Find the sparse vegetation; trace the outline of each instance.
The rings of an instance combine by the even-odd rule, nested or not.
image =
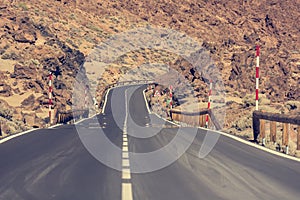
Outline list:
[[[12,120],[13,115],[13,111],[10,109],[4,108],[0,108],[0,117],[2,117],[8,120]]]
[[[27,11],[28,9],[28,7],[26,3],[22,2],[21,1],[18,5],[18,7],[24,9],[22,10]]]
[[[17,60],[21,58],[14,52],[10,52],[12,53],[6,53],[1,56],[1,59],[6,60],[8,59],[13,60]]]
[[[46,86],[46,75],[39,71],[39,66],[45,70],[53,70],[58,64],[63,70],[62,82],[69,88],[78,67],[75,62],[81,63],[84,57],[89,55],[97,44],[115,33],[142,27],[149,31],[153,27],[157,26],[179,31],[200,42],[205,41],[202,46],[211,52],[211,56],[223,75],[225,88],[228,97],[235,97],[239,100],[233,99],[233,103],[228,104],[228,115],[237,116],[241,110],[246,110],[243,116],[250,116],[255,103],[255,98],[253,90],[255,86],[255,53],[253,47],[259,40],[263,47],[261,63],[269,65],[261,68],[262,77],[260,86],[268,96],[260,95],[260,108],[278,112],[294,112],[298,110],[299,95],[296,85],[299,74],[297,65],[300,61],[297,52],[300,48],[298,40],[293,37],[281,37],[284,32],[298,33],[295,27],[289,26],[288,22],[295,19],[286,18],[282,21],[282,10],[288,10],[284,4],[279,9],[278,5],[273,5],[270,17],[276,19],[276,24],[283,29],[272,30],[265,26],[263,18],[265,11],[254,9],[250,2],[243,6],[243,18],[236,17],[237,13],[227,12],[229,7],[233,9],[236,5],[229,1],[223,5],[218,2],[200,1],[201,7],[186,5],[182,8],[183,2],[178,0],[172,1],[169,5],[170,9],[159,10],[160,4],[156,1],[150,1],[147,6],[139,8],[125,4],[118,8],[120,13],[112,12],[115,8],[103,1],[103,5],[96,12],[92,9],[96,6],[93,1],[80,3],[76,7],[58,6],[60,2],[36,1],[17,2],[13,7],[2,11],[8,16],[6,20],[10,21],[9,27],[0,28],[3,47],[0,49],[1,59],[16,60],[25,66],[33,66],[38,72],[40,76],[45,76],[40,82]],[[154,72],[140,73],[135,68],[143,64],[156,62],[170,65],[190,81],[197,80],[191,84],[196,89],[195,94],[201,102],[207,102],[207,86],[202,84],[201,78],[197,79],[189,72],[191,66],[171,65],[178,60],[178,56],[163,50],[140,49],[125,56],[121,56],[113,64],[113,70],[104,74],[103,83],[108,84],[115,82],[125,73],[130,72],[131,76],[146,77],[156,76]],[[15,42],[12,38],[21,23],[23,30],[29,30],[38,34],[38,44],[31,45]],[[40,93],[46,92],[38,90],[39,86],[34,83],[25,85],[28,91]],[[22,79],[14,79],[19,84],[15,86],[20,88],[19,95],[24,93]],[[62,104],[66,104],[69,94],[62,94],[59,100]],[[292,16],[298,13],[299,8],[289,7],[288,9]],[[287,102],[284,106],[273,106],[273,102],[284,105],[283,99],[296,101]],[[249,16],[261,15],[261,19],[259,23]],[[25,72],[21,68],[18,74],[11,74],[11,77],[32,72]],[[83,52],[85,56],[77,56],[75,49]],[[28,24],[21,21],[27,17],[31,20]],[[10,16],[9,9],[19,17]],[[127,40],[128,45],[134,45],[132,40]],[[261,4],[268,8],[269,4],[262,2]],[[90,60],[99,60],[97,55]],[[152,13],[154,7],[160,11]],[[31,26],[31,22],[42,25]],[[176,12],[170,10],[176,5]],[[231,122],[228,118],[228,127],[231,127]],[[170,44],[176,49],[176,44]],[[291,84],[291,89],[286,83]],[[211,11],[217,6],[217,10]],[[286,55],[292,55],[291,59]],[[290,96],[285,95],[288,91]],[[291,43],[293,47],[289,49]],[[182,79],[177,81],[182,83]],[[266,30],[262,32],[258,30]]]

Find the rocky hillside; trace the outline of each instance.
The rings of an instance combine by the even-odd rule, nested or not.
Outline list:
[[[241,131],[251,127],[251,119],[250,114],[253,109],[255,81],[255,44],[261,45],[261,82],[260,86],[262,95],[261,102],[263,109],[275,112],[298,112],[300,97],[299,79],[300,75],[300,26],[297,20],[300,16],[300,2],[296,0],[285,1],[275,0],[233,0],[225,1],[215,0],[211,1],[203,0],[172,0],[153,1],[125,0],[121,1],[73,0],[47,0],[43,1],[27,0],[21,2],[13,0],[0,0],[0,101],[1,105],[0,114],[1,120],[5,121],[4,132],[9,133],[16,132],[32,126],[44,126],[47,113],[47,76],[49,71],[56,72],[54,94],[55,109],[68,110],[72,104],[72,85],[78,69],[86,62],[91,62],[89,55],[100,42],[115,34],[138,27],[144,27],[148,25],[173,29],[185,33],[194,39],[202,43],[203,47],[209,51],[216,65],[221,72],[226,91],[227,109],[226,129]],[[99,77],[101,85],[109,84],[118,80],[123,74],[148,61],[169,64],[188,79],[194,85],[195,93],[202,102],[206,100],[207,89],[200,77],[195,77],[191,66],[184,64],[183,60],[173,55],[144,49],[139,51],[129,53],[110,65],[109,69],[104,70],[103,77]]]

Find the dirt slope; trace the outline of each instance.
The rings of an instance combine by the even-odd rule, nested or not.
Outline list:
[[[12,0],[0,0],[0,94],[1,106],[0,113],[1,119],[14,125],[18,130],[10,125],[4,127],[4,132],[11,133],[34,125],[41,126],[45,124],[44,120],[47,115],[47,74],[51,71],[61,73],[55,81],[54,100],[56,109],[70,109],[71,104],[72,86],[78,69],[87,59],[97,44],[115,34],[137,27],[144,27],[148,25],[173,29],[185,33],[202,44],[209,51],[216,65],[222,74],[223,81],[225,85],[227,104],[227,116],[225,125],[228,131],[239,132],[250,134],[251,122],[251,111],[253,110],[255,81],[255,45],[261,45],[261,81],[260,85],[262,96],[261,101],[262,109],[274,112],[299,112],[300,90],[299,86],[300,80],[300,26],[297,20],[300,16],[300,2],[296,0],[285,1],[275,0],[270,1],[264,0],[241,1],[237,0],[222,1],[218,0],[211,1],[203,0],[167,0],[155,1],[125,0],[121,1],[71,0],[47,0],[43,1],[27,0],[20,2]],[[194,85],[195,93],[202,101],[206,101],[207,88],[200,77],[195,77],[191,72],[192,67],[187,65],[180,59],[173,55],[150,51],[146,49],[129,53],[114,63],[105,71],[100,83],[104,85],[116,81],[125,73],[139,65],[149,62],[167,63],[184,75]]]

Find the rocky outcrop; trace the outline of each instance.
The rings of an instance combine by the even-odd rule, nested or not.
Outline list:
[[[11,120],[13,117],[14,108],[10,106],[9,106],[7,102],[3,100],[0,100],[0,117],[5,118],[3,119]]]
[[[72,104],[72,98],[73,82],[79,68],[96,45],[115,33],[119,33],[137,27],[144,27],[148,25],[162,27],[183,32],[199,42],[209,53],[217,69],[221,72],[225,88],[226,96],[240,99],[228,105],[228,115],[237,116],[240,109],[248,110],[242,114],[248,117],[253,102],[252,95],[246,101],[241,100],[254,93],[255,83],[255,44],[261,45],[261,68],[260,91],[270,103],[282,104],[287,101],[300,101],[300,95],[299,83],[300,61],[299,23],[295,20],[300,11],[299,1],[295,0],[287,1],[241,1],[237,0],[223,1],[192,0],[156,1],[149,1],[145,3],[138,0],[110,1],[97,1],[93,0],[78,2],[70,0],[52,1],[27,0],[22,2],[3,0],[0,4],[0,58],[5,61],[13,61],[12,70],[5,69],[2,73],[2,61],[0,69],[0,97],[22,96],[22,94],[35,93],[35,97],[30,96],[26,99],[20,99],[21,106],[28,112],[33,110],[42,112],[47,109],[48,72],[54,72],[54,108],[68,110]],[[169,53],[158,55],[150,51],[144,49],[124,55],[103,72],[103,77],[99,77],[99,98],[105,85],[118,81],[122,74],[147,62],[155,62],[168,64],[190,82],[194,89],[194,94],[202,102],[207,101],[207,78],[205,74],[200,74],[185,60]],[[25,114],[15,108],[17,112],[11,115],[14,119],[22,121]],[[241,128],[240,123],[233,122],[228,118],[228,127],[234,124]],[[294,104],[289,104],[287,111],[294,111]],[[98,58],[89,56],[88,62]],[[24,121],[34,121],[29,119]]]
[[[8,97],[12,95],[11,88],[10,86],[2,82],[0,82],[0,96],[7,97]]]
[[[17,63],[14,67],[14,71],[11,75],[10,77],[12,78],[21,79],[30,79],[35,78],[37,77],[37,73],[36,66],[33,65],[25,66],[18,64]]]
[[[16,42],[25,43],[34,44],[37,39],[36,33],[32,31],[28,31],[20,30],[21,31],[17,31],[17,33],[12,37],[14,38]]]

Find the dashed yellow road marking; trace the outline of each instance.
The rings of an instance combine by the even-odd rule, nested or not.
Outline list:
[[[131,179],[131,173],[129,168],[123,168],[122,171],[122,179]]]
[[[132,192],[132,184],[130,183],[122,183],[122,200],[131,200],[133,199]]]
[[[129,167],[130,166],[129,161],[129,159],[122,159],[122,167]]]
[[[125,90],[125,101],[126,115],[124,123],[123,131],[123,135],[122,154],[122,181],[124,180],[128,180],[127,181],[131,179],[130,162],[129,157],[128,146],[127,127],[128,110],[127,101],[127,90]],[[125,182],[127,183],[122,182],[122,200],[133,200],[132,185],[131,183]]]
[[[122,158],[124,159],[128,159],[129,157],[129,153],[127,152],[122,152]]]
[[[123,152],[128,152],[128,146],[123,146],[122,149]]]

